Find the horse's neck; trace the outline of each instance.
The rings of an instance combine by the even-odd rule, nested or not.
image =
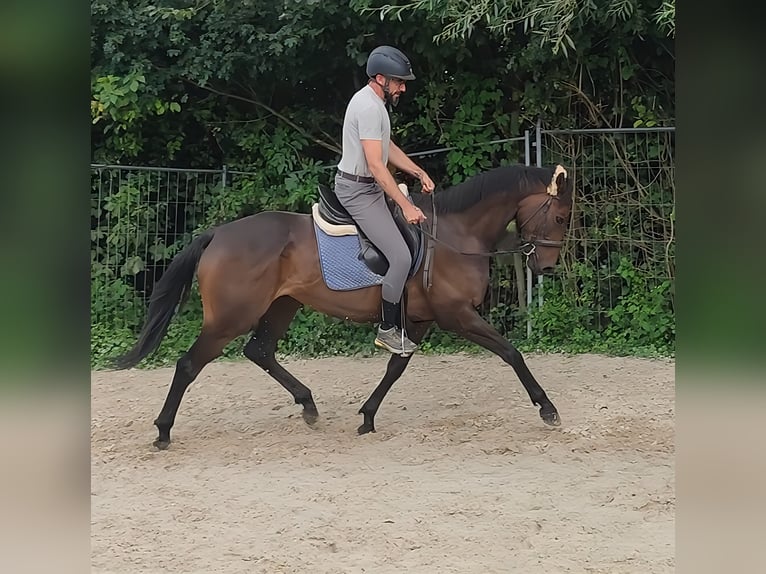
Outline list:
[[[443,216],[450,219],[460,227],[463,233],[474,237],[484,248],[489,249],[503,236],[508,223],[515,215],[520,197],[507,194],[500,193],[475,205],[462,212],[447,214]]]

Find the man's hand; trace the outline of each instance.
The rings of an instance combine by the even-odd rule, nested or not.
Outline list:
[[[422,191],[425,193],[432,193],[435,187],[434,183],[425,171],[421,170],[419,176],[420,181],[422,186]]]
[[[423,192],[428,194],[433,192],[435,187],[434,183],[425,171],[411,160],[393,141],[389,141],[389,152],[388,161],[395,167],[419,179],[421,183]]]
[[[417,207],[407,202],[403,209],[403,214],[408,223],[412,224],[416,224],[426,220],[426,217],[421,210]]]

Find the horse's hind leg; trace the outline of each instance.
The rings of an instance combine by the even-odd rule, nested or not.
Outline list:
[[[293,396],[295,403],[303,406],[303,418],[307,424],[314,424],[318,417],[318,411],[313,399],[310,389],[303,384],[278,363],[275,357],[278,341],[284,336],[301,304],[293,298],[285,296],[275,300],[261,319],[256,330],[244,349],[243,354],[263,369],[286,389]]]
[[[382,401],[394,383],[398,380],[405,370],[412,355],[405,357],[398,355],[392,355],[388,363],[386,373],[381,381],[368,399],[359,410],[359,414],[364,415],[363,424],[356,430],[360,434],[364,434],[375,431],[374,419]],[[408,324],[407,333],[410,339],[415,343],[419,343],[427,332],[431,325],[430,321],[426,322]]]
[[[166,449],[170,443],[170,432],[183,396],[186,390],[206,365],[221,354],[223,348],[235,337],[228,334],[221,334],[210,328],[203,327],[202,331],[190,349],[177,361],[176,368],[167,397],[160,413],[154,422],[159,431],[159,436],[153,444],[160,449]]]

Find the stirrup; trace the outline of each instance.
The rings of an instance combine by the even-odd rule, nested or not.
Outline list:
[[[374,344],[378,347],[382,348],[392,353],[403,357],[407,357],[413,354],[417,349],[417,345],[408,339],[401,329],[395,326],[388,330],[378,329],[378,333],[375,339]],[[385,339],[391,337],[390,342]],[[413,346],[409,350],[407,346]],[[383,339],[380,334],[384,335]]]
[[[375,346],[382,349],[387,351],[394,355],[398,355],[405,358],[411,356],[415,351],[409,352],[403,349],[396,349],[390,346],[386,343],[376,338],[374,342]]]
[[[399,328],[402,351],[401,356],[406,357],[411,355],[418,349],[419,345],[414,342],[415,341],[410,340],[406,334],[406,332],[403,328]],[[412,348],[409,351],[407,348],[408,346]]]

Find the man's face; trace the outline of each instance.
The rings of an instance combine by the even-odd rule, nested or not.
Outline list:
[[[406,91],[406,81],[395,78],[391,78],[389,85],[389,89],[391,96],[392,102],[395,106],[398,102],[400,95]]]
[[[406,81],[395,78],[387,78],[382,75],[378,75],[377,80],[379,84],[383,86],[388,80],[388,87],[389,97],[393,105],[397,105],[400,95],[406,91]]]

